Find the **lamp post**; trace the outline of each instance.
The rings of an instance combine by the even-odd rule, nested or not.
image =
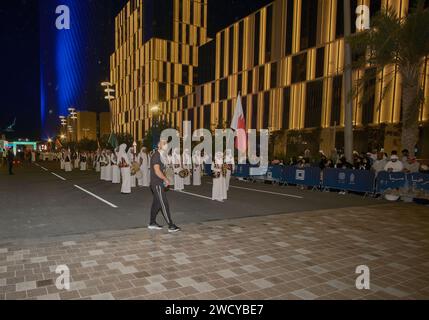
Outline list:
[[[157,148],[157,145],[160,138],[159,125],[159,121],[160,107],[158,103],[153,103],[150,108],[150,112],[151,112],[153,118],[152,121],[152,137],[153,139],[152,144],[152,148],[155,149]]]
[[[110,82],[105,81],[107,82],[103,82],[102,81],[101,86],[106,89],[104,91],[106,94],[105,99],[108,100],[109,104],[109,109],[111,121],[111,132],[113,132],[113,126],[114,128],[113,119],[112,105],[111,101],[115,99],[114,92],[115,94],[115,90],[111,87],[115,86]]]
[[[78,138],[77,133],[77,113],[75,108],[72,107],[68,109],[68,110],[70,114],[69,116],[72,122],[72,131],[70,131],[72,134],[72,141],[77,142]]]

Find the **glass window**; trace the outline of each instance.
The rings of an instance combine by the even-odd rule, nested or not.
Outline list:
[[[320,127],[321,125],[321,118],[323,95],[323,80],[316,80],[318,81],[309,82],[307,85],[306,106],[305,115],[305,128]]]
[[[294,83],[301,82],[306,80],[307,62],[307,52],[304,52],[304,53],[297,55],[292,58],[292,83]]]
[[[290,87],[288,87],[283,89],[283,112],[282,125],[282,129],[289,129],[290,109]]]

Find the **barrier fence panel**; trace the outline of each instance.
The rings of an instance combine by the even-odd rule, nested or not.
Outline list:
[[[383,193],[387,190],[389,189],[404,188],[407,183],[407,178],[405,173],[397,172],[399,173],[387,172],[383,171],[383,172],[378,173],[376,184],[376,189],[377,193]]]
[[[375,175],[372,171],[358,170],[352,170],[340,169],[326,168],[323,172],[323,187],[332,189],[336,189],[355,192],[370,193],[374,191],[374,185]]]
[[[298,167],[286,167],[285,174],[285,179],[288,184],[304,185],[305,186],[318,187],[320,184],[320,176],[321,172],[320,168],[316,167],[296,168]]]
[[[285,166],[277,165],[271,167],[271,177],[272,181],[278,182],[283,183],[281,182],[286,182],[286,168]]]
[[[248,178],[250,174],[250,165],[246,164],[238,164],[237,166],[236,164],[234,175],[235,177],[244,178]]]
[[[410,187],[414,187],[416,189],[427,191],[429,192],[429,174],[415,173],[410,173],[412,174],[408,174],[408,179],[409,185]]]

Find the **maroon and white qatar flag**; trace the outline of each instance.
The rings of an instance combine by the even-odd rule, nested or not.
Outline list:
[[[237,149],[241,152],[245,153],[247,149],[247,144],[246,123],[245,116],[243,111],[241,95],[239,94],[237,101],[237,103],[232,121],[231,125],[231,129],[235,130],[237,133],[237,137],[235,141],[235,145]]]

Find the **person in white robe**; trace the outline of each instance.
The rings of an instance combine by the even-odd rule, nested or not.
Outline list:
[[[112,172],[111,156],[111,152],[112,151],[108,150],[106,152],[106,162],[105,181],[112,182]]]
[[[144,146],[138,156],[138,160],[142,174],[142,178],[138,180],[138,185],[141,187],[149,187],[150,185],[150,158],[145,147]]]
[[[106,171],[107,159],[105,150],[104,149],[101,153],[99,161],[100,163],[100,180],[105,181],[106,181]]]
[[[192,164],[192,160],[191,155],[189,149],[185,149],[183,155],[183,169],[187,169],[189,171],[189,175],[188,176],[184,178],[184,185],[187,186],[191,185],[191,176],[193,171]]]
[[[72,160],[70,152],[66,152],[64,156],[64,161],[65,171],[67,172],[71,172],[72,170]]]
[[[173,156],[172,155],[168,155],[165,157],[166,161],[166,176],[169,181],[171,186],[174,186],[174,179],[175,174],[174,173]]]
[[[86,171],[87,169],[87,155],[86,153],[82,153],[80,156],[80,170],[82,171]]]
[[[198,152],[196,152],[193,157],[193,185],[196,186],[201,186],[201,180],[203,160],[201,156]]]
[[[223,167],[224,161],[222,152],[218,152],[215,156],[215,160],[212,164],[213,183],[212,196],[212,200],[222,202],[227,199],[226,180],[226,173],[224,176]]]
[[[112,173],[112,183],[115,184],[120,184],[121,182],[121,172],[118,165],[118,151],[120,150],[116,150],[112,153],[111,157]]]
[[[95,156],[94,161],[94,167],[97,173],[100,173],[101,169],[101,164],[100,162],[101,158],[101,154],[100,150],[98,150]]]
[[[174,168],[174,190],[179,191],[185,190],[184,189],[184,180],[185,179],[180,176],[180,172],[182,171],[182,164],[180,152],[178,148],[174,148],[172,156],[172,161]]]
[[[229,191],[231,176],[235,169],[235,163],[233,155],[231,150],[227,150],[226,153],[225,158],[225,162],[228,166],[228,168],[226,178],[226,187],[227,191]]]
[[[130,194],[131,192],[131,167],[130,169],[131,164],[130,160],[126,152],[127,144],[123,144],[119,147],[119,151],[117,156],[118,164],[119,167],[121,172],[122,182],[121,193],[124,194]]]
[[[60,168],[61,170],[65,170],[65,153],[63,150],[60,155]]]
[[[137,157],[136,155],[133,147],[130,147],[127,154],[128,156],[129,162],[130,160],[131,165],[135,162],[137,162]],[[135,175],[130,175],[130,180],[131,188],[135,188],[137,185],[137,179]]]
[[[79,169],[80,167],[80,161],[79,156],[80,158],[80,153],[76,151],[73,156],[74,162],[74,167],[75,169]]]

